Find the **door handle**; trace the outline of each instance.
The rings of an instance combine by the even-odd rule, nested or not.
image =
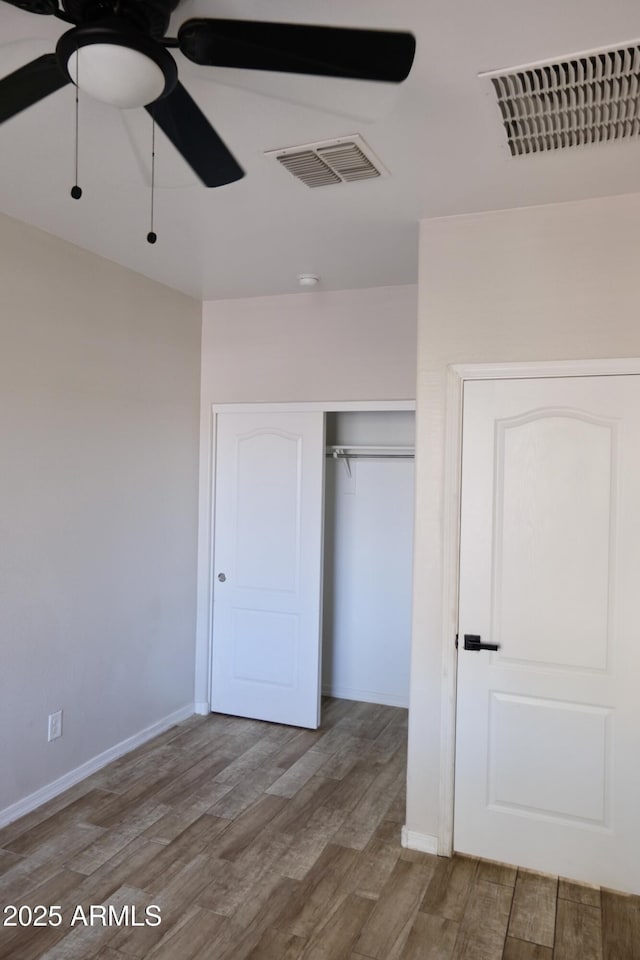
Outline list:
[[[464,650],[475,651],[485,650],[496,651],[499,649],[499,645],[491,643],[481,643],[481,635],[470,635],[464,634]]]
[[[217,575],[217,577],[218,581],[223,582],[227,581],[226,580],[226,575],[222,572]]]

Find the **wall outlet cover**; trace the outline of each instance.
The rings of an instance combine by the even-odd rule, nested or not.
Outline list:
[[[48,740],[49,742],[62,736],[62,709],[48,716]]]

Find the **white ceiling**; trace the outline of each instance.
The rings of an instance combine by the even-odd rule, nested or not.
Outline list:
[[[155,221],[158,243],[148,245],[151,123],[144,110],[121,112],[86,98],[80,102],[80,202],[68,196],[74,180],[74,90],[67,87],[0,126],[0,210],[203,300],[296,292],[298,273],[318,273],[324,290],[416,282],[418,223],[423,218],[640,191],[640,142],[623,142],[514,159],[508,154],[499,113],[486,82],[478,74],[639,39],[640,4],[635,0],[535,0],[280,0],[186,0],[174,15],[170,35],[190,16],[212,16],[412,30],[418,41],[413,72],[401,86],[198,67],[176,54],[181,79],[247,173],[243,180],[214,190],[203,187],[161,133],[157,134]],[[357,133],[361,134],[391,173],[390,178],[309,190],[263,153],[268,150]],[[0,74],[4,75],[54,47],[67,25],[55,19],[26,13],[0,1]]]

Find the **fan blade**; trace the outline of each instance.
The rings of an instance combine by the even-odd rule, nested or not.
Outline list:
[[[147,110],[204,184],[209,187],[215,187],[230,183],[244,177],[244,172],[197,105],[179,82],[171,94],[147,106]]]
[[[26,12],[44,15],[55,15],[58,10],[58,4],[57,0],[6,0],[4,1],[23,10]]]
[[[55,54],[45,54],[22,67],[0,80],[0,123],[6,120],[66,85],[71,80],[62,71],[58,64]]]
[[[389,31],[315,26],[295,24],[215,19],[192,19],[185,22],[179,30],[178,39],[180,50],[189,59],[198,64],[391,82],[400,82],[406,78],[411,68],[415,52],[415,39],[410,33]]]

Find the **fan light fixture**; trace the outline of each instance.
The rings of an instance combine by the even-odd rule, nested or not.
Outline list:
[[[90,44],[71,54],[67,64],[67,70],[72,78],[78,77],[78,86],[82,91],[99,100],[120,108],[140,107],[157,99],[163,92],[165,85],[164,75],[159,67],[147,57],[136,50],[111,44]]]
[[[116,107],[125,109],[146,106],[167,95],[175,88],[177,81],[177,68],[174,60],[165,49],[145,36],[118,24],[117,29],[104,22],[98,25],[83,26],[69,32],[60,39],[56,51],[60,65],[79,89],[96,99]]]

